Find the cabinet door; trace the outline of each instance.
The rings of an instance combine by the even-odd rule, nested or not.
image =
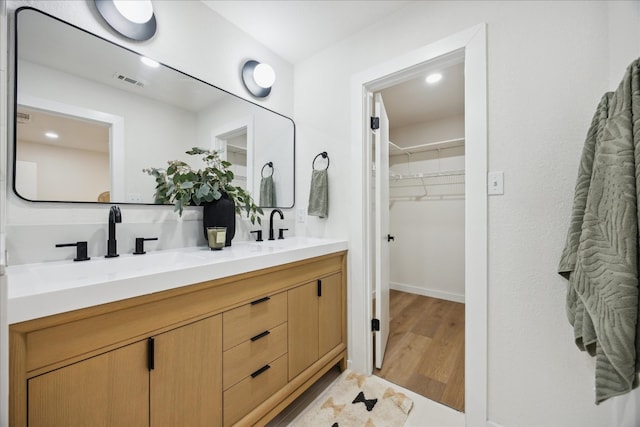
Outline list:
[[[28,414],[30,426],[68,426],[149,426],[148,402],[149,398],[149,382],[147,364],[147,344],[143,341],[109,352],[33,378],[28,381]]]
[[[292,379],[318,359],[318,305],[317,284],[315,281],[300,286],[288,291],[288,308],[289,370],[289,380]]]
[[[320,290],[320,296],[318,300],[319,307],[318,311],[319,319],[319,359],[342,342],[343,326],[342,281],[341,274],[338,273],[321,279]]]
[[[154,368],[150,373],[151,404],[151,426],[220,426],[222,422],[222,325],[221,316],[217,315],[173,330],[154,337]]]

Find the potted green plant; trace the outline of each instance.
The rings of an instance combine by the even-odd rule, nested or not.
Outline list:
[[[227,242],[226,246],[230,246],[235,230],[235,214],[245,211],[252,224],[261,224],[262,209],[256,205],[250,194],[241,187],[230,184],[234,178],[233,172],[229,169],[231,163],[222,159],[217,151],[195,147],[185,153],[192,155],[203,155],[204,167],[196,170],[187,163],[179,160],[169,160],[167,169],[157,168],[148,168],[142,170],[154,177],[156,182],[155,193],[155,204],[174,204],[174,210],[181,216],[185,206],[194,205],[203,205],[203,226],[205,239],[207,235],[207,227],[220,226],[227,226]]]

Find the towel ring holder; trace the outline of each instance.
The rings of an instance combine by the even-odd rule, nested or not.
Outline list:
[[[312,169],[315,170],[315,161],[321,156],[322,158],[327,160],[327,165],[325,169],[323,170],[327,170],[329,166],[330,162],[330,160],[326,151],[324,151],[315,156],[312,163]]]
[[[271,168],[271,175],[268,176],[273,176],[274,169],[273,166],[273,162],[268,162],[263,165],[261,172],[261,177],[264,178],[265,178],[264,171],[265,167],[267,167],[267,166]]]

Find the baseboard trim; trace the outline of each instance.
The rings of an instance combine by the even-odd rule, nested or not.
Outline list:
[[[489,427],[504,427],[501,425],[491,421],[487,421],[486,426]]]
[[[465,295],[456,294],[438,290],[428,289],[416,286],[399,283],[391,282],[390,287],[391,289],[415,294],[461,303],[465,303]]]

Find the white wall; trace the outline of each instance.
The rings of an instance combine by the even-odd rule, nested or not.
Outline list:
[[[37,165],[37,199],[44,200],[57,200],[80,201],[92,200],[97,201],[98,195],[110,189],[109,158],[108,153],[76,149],[62,146],[55,147],[50,145],[25,141],[20,141],[20,149],[16,160],[32,162]]]
[[[390,232],[396,238],[390,246],[390,277],[392,289],[464,303],[465,289],[465,226],[464,175],[421,179],[390,179]],[[434,151],[418,152],[409,157],[404,154],[390,156],[390,170],[391,174],[409,175],[419,173],[434,173],[450,171],[463,171],[465,162],[463,146]],[[442,134],[445,139],[453,139],[455,135],[464,135],[463,120],[458,128],[452,127],[451,132]],[[412,145],[427,141],[420,132],[406,132],[415,137],[407,140]],[[411,126],[412,129],[423,129],[425,136],[429,135],[428,126]],[[427,191],[428,197],[421,197]]]
[[[329,173],[331,200],[329,218],[321,223],[312,218],[298,230],[310,235],[347,236],[350,198],[347,184],[352,177],[348,162],[351,144],[360,144],[350,140],[349,103],[351,75],[485,21],[488,33],[488,59],[489,169],[505,171],[505,194],[489,199],[488,417],[496,426],[609,426],[616,415],[612,401],[595,406],[593,389],[594,361],[576,348],[565,313],[566,284],[556,272],[567,229],[582,143],[599,97],[623,76],[624,66],[613,73],[609,64],[627,64],[640,54],[638,3],[610,4],[606,2],[497,2],[416,2],[356,35],[333,46],[295,66],[295,116],[298,129],[298,200],[303,202],[309,179],[311,158],[321,150],[327,150],[332,161]],[[617,28],[631,28],[633,32],[618,32]],[[610,23],[609,12],[617,15]]]
[[[390,232],[396,238],[390,246],[390,281],[393,289],[460,302],[464,302],[465,248],[464,217],[465,209],[463,176],[444,178],[390,180]],[[390,156],[390,172],[397,174],[433,173],[464,170],[464,146],[442,149]],[[397,128],[391,123],[391,139],[395,145],[406,147],[461,138],[464,134],[464,115],[459,115]],[[420,198],[426,192],[431,196]]]
[[[13,11],[20,6],[32,6],[130,49],[158,60],[163,63],[290,117],[293,110],[293,67],[282,59],[198,1],[163,0],[153,2],[159,31],[150,41],[138,43],[128,41],[114,34],[99,16],[92,1],[7,1],[10,26],[2,29],[13,39]],[[22,201],[9,190],[6,202],[7,215],[6,219],[8,262],[13,264],[70,258],[68,254],[54,248],[55,243],[78,240],[88,240],[90,256],[99,256],[105,252],[108,209],[99,205],[39,203],[35,204]],[[201,208],[188,208],[180,219],[171,207],[122,205],[123,223],[118,226],[119,252],[133,251],[135,236],[153,236],[161,238],[154,247],[158,249],[206,244],[201,232]],[[264,100],[256,101],[247,94],[239,78],[241,65],[251,57],[271,64],[279,77],[270,96]],[[237,239],[248,239],[249,226],[243,218],[238,225]],[[134,155],[146,166],[157,165],[147,157],[138,153]],[[287,227],[293,230],[293,221]]]
[[[457,115],[418,124],[394,128],[390,129],[390,140],[395,144],[401,147],[409,147],[423,144],[462,138],[464,137],[464,115]]]

